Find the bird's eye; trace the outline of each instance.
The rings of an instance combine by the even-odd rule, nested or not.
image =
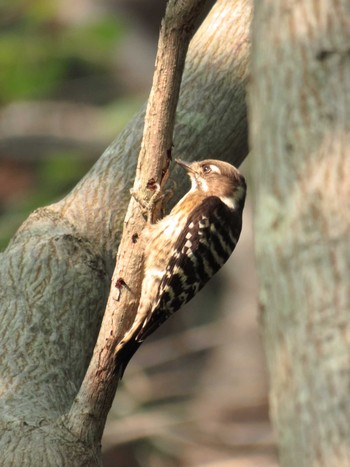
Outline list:
[[[203,171],[203,173],[207,174],[211,172],[212,170],[210,166],[208,165],[204,165],[202,169]]]

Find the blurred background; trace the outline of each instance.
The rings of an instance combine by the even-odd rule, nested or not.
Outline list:
[[[159,27],[165,4],[165,0],[74,0],[13,0],[0,6],[0,249],[4,249],[13,234],[29,213],[64,196],[88,170],[147,98],[150,89]],[[200,294],[144,344],[129,366],[119,388],[106,428],[103,443],[104,465],[134,467],[202,466],[273,467],[278,465],[274,439],[268,419],[267,380],[258,326],[257,289],[252,236],[251,205],[248,196],[242,236],[233,256],[220,272]],[[242,168],[249,181],[248,160]]]

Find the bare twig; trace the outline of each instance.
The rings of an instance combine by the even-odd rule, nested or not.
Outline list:
[[[142,277],[143,249],[139,239],[145,222],[138,202],[132,197],[125,217],[123,234],[117,256],[117,261],[112,280],[112,286],[100,332],[90,364],[81,387],[67,418],[67,425],[70,430],[79,435],[80,439],[100,441],[105,422],[117,388],[119,376],[115,363],[115,351],[117,343],[130,327],[136,312],[139,300]],[[154,185],[164,186],[170,160],[175,112],[187,49],[199,17],[206,5],[206,0],[170,0],[166,12],[161,29],[154,77],[146,113],[144,132],[133,190],[145,205],[154,193]],[[152,217],[158,217],[158,210],[154,210]]]

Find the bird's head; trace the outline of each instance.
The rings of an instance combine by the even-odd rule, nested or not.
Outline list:
[[[186,170],[191,180],[192,185],[191,192],[198,190],[205,193],[208,196],[218,196],[230,209],[243,208],[246,194],[246,183],[244,178],[237,168],[226,162],[218,160],[207,160],[189,163],[177,159],[175,162]]]

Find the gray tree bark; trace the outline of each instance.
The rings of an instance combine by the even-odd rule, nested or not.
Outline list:
[[[68,428],[66,416],[80,387],[92,354],[105,306],[125,212],[134,175],[142,135],[144,112],[141,111],[70,194],[60,202],[34,212],[18,231],[1,257],[0,267],[1,339],[0,374],[0,442],[1,464],[7,466],[67,465],[72,466],[101,465],[99,439],[86,439],[76,430],[73,434]],[[239,165],[247,153],[247,125],[245,95],[249,49],[249,28],[251,16],[251,2],[247,0],[219,0],[191,42],[181,89],[174,136],[174,156],[190,160],[216,157]],[[184,192],[184,182],[179,179],[177,198]]]
[[[298,1],[275,0],[268,2],[256,1],[253,28],[252,71],[250,94],[250,136],[255,169],[255,186],[256,240],[261,286],[262,327],[270,376],[272,417],[278,436],[282,466],[290,467],[331,466],[344,467],[350,465],[350,402],[349,398],[350,376],[350,287],[349,282],[350,258],[350,32],[350,9],[348,0]]]

